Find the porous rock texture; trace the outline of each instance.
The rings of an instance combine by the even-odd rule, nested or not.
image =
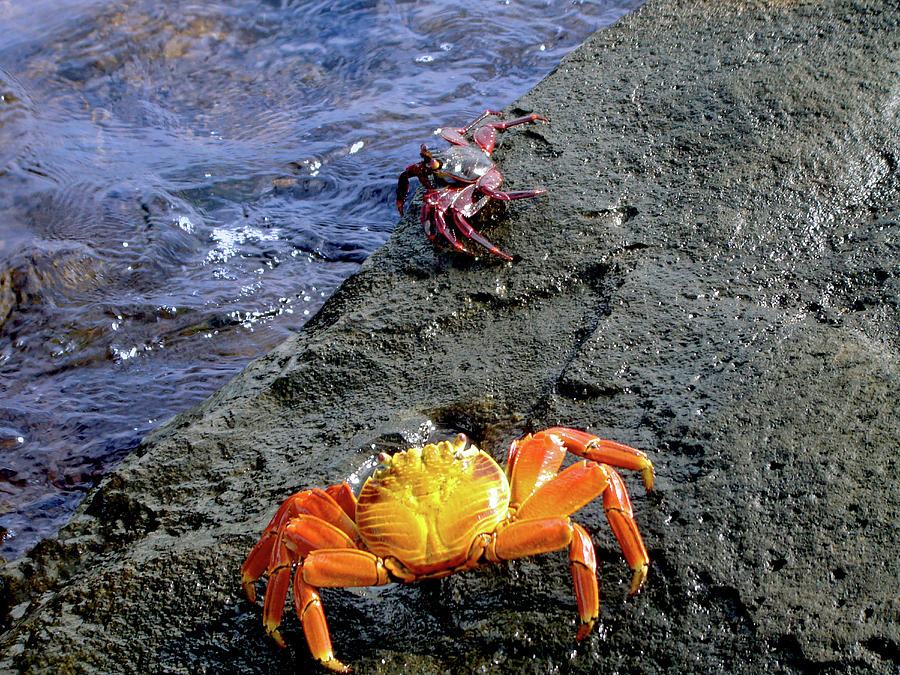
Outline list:
[[[89,496],[68,527],[4,570],[5,630],[0,643],[0,668],[30,672],[273,673],[315,669],[292,608],[285,613],[286,650],[274,647],[261,626],[260,607],[241,598],[239,566],[277,504],[294,490],[362,476],[380,451],[465,432],[502,461],[509,441],[531,430],[563,423],[648,450],[656,465],[657,488],[646,496],[637,476],[625,476],[653,564],[643,592],[625,600],[629,574],[597,502],[577,514],[597,543],[602,600],[599,628],[579,646],[574,643],[576,616],[565,552],[497,565],[437,581],[375,589],[322,591],[338,656],[361,672],[660,673],[897,673],[900,668],[900,394],[900,11],[888,0],[829,0],[818,2],[658,0],[591,37],[506,113],[541,112],[553,122],[505,132],[495,156],[510,189],[547,187],[548,196],[513,203],[485,232],[503,249],[518,256],[514,264],[434,250],[409,211],[387,244],[368,259],[297,336],[252,363],[208,401],[161,426]]]

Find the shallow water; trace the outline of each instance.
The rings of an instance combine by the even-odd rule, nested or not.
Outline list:
[[[502,108],[531,87],[592,32],[638,7],[643,0],[438,2],[286,2],[270,0],[195,3],[175,0],[35,0],[0,4],[0,532],[6,531],[0,554],[12,559],[62,526],[87,489],[161,421],[205,398],[252,359],[296,331],[366,256],[385,241],[397,220],[393,194],[398,171],[417,159],[417,147],[440,124],[465,124],[486,107]]]

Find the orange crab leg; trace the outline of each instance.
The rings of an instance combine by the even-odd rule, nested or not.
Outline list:
[[[623,444],[598,438],[592,434],[582,431],[564,427],[554,427],[538,433],[535,437],[552,434],[558,436],[563,442],[568,450],[580,456],[597,462],[611,465],[618,468],[641,471],[643,480],[647,491],[653,490],[653,470],[652,463],[644,452]]]
[[[569,552],[569,558],[574,587],[575,595],[581,623],[576,635],[576,641],[581,641],[589,634],[599,614],[599,595],[596,571],[596,557],[593,543],[587,532],[578,523],[572,523],[573,536]]]
[[[485,551],[485,557],[490,561],[508,560],[543,553],[568,547],[570,564],[576,600],[581,622],[575,638],[580,641],[589,634],[599,614],[599,594],[596,573],[596,557],[593,542],[584,528],[566,518],[545,518],[536,520],[516,521],[499,530]]]
[[[617,540],[629,565],[634,572],[628,595],[635,595],[643,585],[648,573],[649,563],[649,558],[641,536],[634,520],[632,507],[624,484],[618,473],[609,468],[610,486],[604,493],[603,505],[610,525]]]
[[[358,539],[358,533],[355,522],[350,518],[344,508],[327,492],[317,488],[299,492],[286,499],[279,508],[265,529],[262,536],[251,551],[242,567],[242,584],[248,598],[251,602],[255,601],[255,589],[253,583],[264,574],[269,565],[275,543],[284,524],[292,518],[301,514],[313,515],[333,524],[353,539]]]
[[[569,467],[539,487],[521,505],[516,513],[517,518],[524,520],[537,518],[566,517],[574,513],[604,492],[610,484],[609,470],[603,465],[584,460]]]
[[[332,485],[324,491],[337,502],[351,520],[355,522],[356,518],[356,508],[357,500],[350,487],[345,481],[339,485]]]
[[[571,522],[566,518],[545,518],[523,521],[515,521],[499,528],[495,536],[486,548],[484,554],[486,559],[493,562],[516,559],[562,549],[569,545],[572,539]]]
[[[511,491],[510,503],[513,507],[522,504],[538,487],[555,477],[567,453],[560,439],[555,436],[545,436],[538,438],[528,434],[524,439],[513,441],[510,447],[507,463],[507,470]]]
[[[354,541],[349,537],[342,530],[328,522],[314,516],[302,514],[291,519],[283,528],[282,540],[285,548],[292,552],[294,560],[308,556],[311,551],[326,548],[356,548]]]
[[[338,672],[352,672],[350,668],[334,657],[330,636],[320,597],[314,588],[303,581],[302,574],[294,574],[294,581],[292,594],[296,612],[301,621],[310,651],[313,657],[328,669]]]
[[[304,561],[301,570],[304,582],[316,587],[358,587],[382,585],[392,582],[382,559],[367,551],[356,549],[331,548],[312,551]]]
[[[281,647],[286,646],[278,630],[282,616],[284,604],[290,582],[291,570],[294,563],[313,549],[336,547],[355,547],[354,543],[345,533],[335,526],[314,516],[300,514],[292,519],[281,528],[277,536],[280,545],[273,547],[268,569],[269,578],[266,589],[263,611],[263,622],[267,632]],[[249,581],[251,589],[254,581]]]

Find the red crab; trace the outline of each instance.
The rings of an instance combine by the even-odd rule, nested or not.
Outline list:
[[[569,516],[602,494],[607,519],[633,573],[629,594],[637,593],[646,579],[649,561],[622,478],[610,465],[641,471],[646,489],[652,489],[654,468],[644,452],[576,430],[558,426],[512,442],[505,471],[489,456],[468,442],[462,433],[454,440],[379,456],[381,466],[355,497],[347,483],[298,492],[286,500],[276,512],[242,567],[242,583],[249,600],[255,601],[255,580],[268,573],[262,621],[268,634],[281,646],[286,645],[278,629],[289,589],[311,653],[323,666],[342,673],[351,670],[334,656],[318,588],[371,586],[441,577],[491,563],[567,548],[580,620],[576,641],[587,637],[600,611],[594,546],[587,531]],[[560,472],[567,451],[585,458]]]
[[[399,176],[397,190],[397,207],[402,215],[408,191],[410,177],[418,178],[425,189],[421,214],[421,221],[429,238],[434,241],[438,234],[460,252],[470,253],[458,239],[445,215],[449,212],[456,227],[463,236],[476,242],[494,254],[507,260],[513,260],[470,225],[467,219],[476,214],[491,198],[506,201],[536,196],[546,193],[545,189],[511,192],[499,190],[503,177],[491,158],[498,132],[517,125],[539,121],[550,122],[544,115],[532,114],[509,121],[483,122],[488,117],[502,115],[498,112],[486,110],[476,120],[462,128],[439,128],[436,133],[452,144],[448,149],[433,153],[423,143],[420,150],[422,161],[407,167]],[[473,129],[474,147],[464,136]]]

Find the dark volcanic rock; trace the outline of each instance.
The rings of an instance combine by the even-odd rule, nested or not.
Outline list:
[[[258,360],[208,401],[161,427],[90,495],[69,527],[5,570],[3,595],[9,607],[1,667],[36,672],[293,672],[311,667],[301,628],[290,610],[283,626],[289,649],[278,650],[264,637],[259,608],[241,599],[238,567],[278,502],[299,487],[330,484],[364,472],[380,448],[465,432],[500,458],[512,437],[560,422],[647,449],[656,463],[658,489],[647,497],[635,476],[626,476],[653,563],[645,591],[626,602],[628,572],[597,503],[578,514],[597,542],[603,601],[599,628],[582,646],[573,644],[576,617],[565,553],[552,554],[421,584],[323,592],[337,653],[361,672],[897,673],[900,668],[900,459],[900,181],[900,16],[893,2],[738,2],[656,1],[590,39],[508,112],[539,111],[554,123],[511,129],[495,154],[511,189],[545,186],[549,196],[513,204],[487,234],[518,261],[510,265],[434,251],[410,216],[295,338]]]

